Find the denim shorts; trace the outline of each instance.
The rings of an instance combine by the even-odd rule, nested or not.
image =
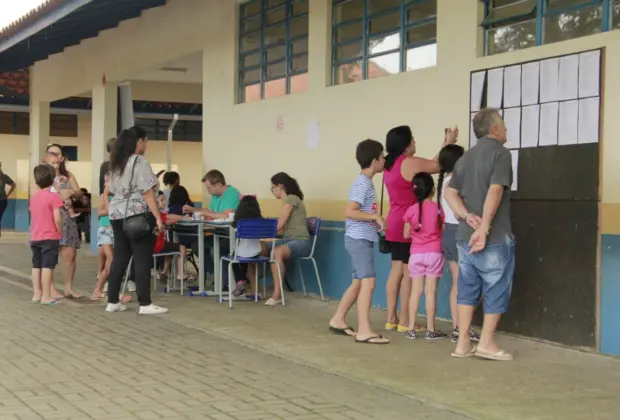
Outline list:
[[[312,238],[307,239],[303,240],[290,238],[282,238],[284,239],[279,239],[274,242],[268,242],[265,244],[268,252],[272,252],[271,251],[272,246],[276,246],[285,245],[289,248],[291,255],[291,259],[303,258],[309,256],[312,248]]]
[[[456,242],[456,236],[458,225],[446,223],[443,227],[441,242],[442,250],[444,257],[445,261],[451,261],[458,262],[458,252]]]
[[[345,235],[344,241],[345,243],[345,248],[350,256],[352,271],[352,279],[359,279],[376,278],[374,262],[374,242],[363,239],[355,239]]]
[[[113,232],[112,227],[108,226],[109,227],[100,227],[98,228],[97,237],[97,242],[98,246],[107,245],[114,245],[114,236]]]
[[[484,314],[504,314],[508,309],[512,286],[515,266],[515,238],[511,235],[507,235],[502,243],[488,245],[481,251],[470,254],[470,247],[466,241],[456,241],[459,255],[459,269],[457,303],[461,305],[477,306],[481,295],[483,299]]]

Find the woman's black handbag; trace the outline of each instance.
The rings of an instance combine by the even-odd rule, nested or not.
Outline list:
[[[127,217],[123,221],[123,231],[125,235],[129,240],[133,241],[150,234],[154,234],[155,227],[152,222],[151,218],[148,217],[148,213],[142,213]],[[132,166],[132,170],[129,183],[130,194],[127,200],[125,211],[125,215],[127,215],[128,205],[131,198],[131,184],[134,176],[135,168],[139,156],[136,157]]]
[[[391,253],[391,247],[385,236],[385,232],[379,232],[378,234],[379,238],[378,245],[379,252],[383,254],[387,254]],[[384,196],[385,182],[383,177],[382,182],[380,205],[380,215],[383,216],[383,208]]]

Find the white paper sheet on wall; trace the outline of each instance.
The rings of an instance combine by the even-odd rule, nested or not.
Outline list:
[[[559,84],[559,58],[551,58],[540,62],[540,102],[543,103],[557,101],[560,99]]]
[[[471,91],[470,95],[471,100],[470,107],[470,111],[473,112],[480,110],[486,75],[486,71],[482,71],[480,72],[472,73],[471,78]]]
[[[578,143],[578,112],[579,108],[577,99],[576,100],[568,101],[561,102],[559,106],[558,143],[560,145],[572,145]]]
[[[487,94],[487,107],[496,108],[502,108],[503,86],[503,82],[504,68],[497,68],[488,71]]]
[[[539,80],[540,62],[536,61],[535,62],[527,63],[522,66],[522,82],[521,86],[522,94],[521,92],[522,98],[521,102],[523,106],[529,105],[538,104],[539,92]]]
[[[600,50],[596,50],[579,54],[579,98],[582,98],[600,95]]]
[[[575,54],[566,56],[560,58],[559,71],[559,100],[572,100],[578,98],[579,78],[578,76],[579,72],[579,56]]]
[[[595,143],[599,142],[599,112],[600,102],[598,97],[582,99],[579,100],[578,144]]]
[[[504,84],[503,107],[506,108],[521,106],[521,72],[522,70],[520,65],[517,65],[504,68]]]
[[[477,139],[474,133],[473,128],[473,119],[476,114],[477,113],[471,113],[470,116],[470,137],[469,146],[470,148],[474,146],[477,142]]]
[[[540,123],[539,146],[543,146],[558,145],[558,112],[559,106],[557,102],[552,102],[550,103],[541,104],[540,115]]]
[[[539,138],[539,125],[540,105],[531,105],[522,108],[521,125],[521,140],[520,147],[522,148],[537,147]]]
[[[319,125],[318,121],[310,119],[307,123],[307,148],[312,149],[318,148],[319,144]]]
[[[511,150],[512,166],[512,181],[511,190],[513,191],[517,191],[518,187],[518,176],[519,154],[519,150]]]
[[[506,126],[507,132],[507,141],[504,147],[511,149],[517,149],[520,147],[521,129],[521,110],[520,106],[515,108],[510,108],[504,109],[504,114],[503,118]]]

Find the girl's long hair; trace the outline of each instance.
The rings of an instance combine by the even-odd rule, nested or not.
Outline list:
[[[288,195],[292,195],[296,196],[303,201],[304,197],[303,193],[297,181],[286,173],[280,172],[271,177],[271,183],[274,185],[282,185],[287,196]]]
[[[262,216],[259,204],[256,198],[250,195],[246,195],[241,199],[239,204],[235,212],[233,223],[232,222],[233,227],[237,227],[237,221],[247,219],[253,219],[262,218]]]
[[[113,145],[110,155],[110,172],[115,173],[117,172],[122,175],[129,159],[135,152],[139,140],[145,140],[147,136],[146,132],[143,128],[136,126],[121,131]]]
[[[387,155],[385,158],[385,169],[390,170],[393,166],[395,162],[406,150],[410,146],[413,136],[411,128],[408,126],[403,125],[390,129],[386,135],[386,149]]]
[[[70,174],[66,167],[66,162],[67,156],[61,145],[55,143],[51,143],[46,147],[45,151],[47,152],[52,148],[58,148],[60,151],[61,155],[59,158],[59,165],[58,170],[59,174],[68,178],[69,178]]]
[[[464,147],[454,144],[450,144],[443,147],[439,154],[438,159],[440,170],[437,188],[437,201],[439,208],[439,212],[441,212],[442,206],[442,196],[444,180],[447,173],[452,173],[457,162],[464,154]]]
[[[432,196],[434,187],[434,181],[431,175],[425,172],[420,172],[413,177],[412,184],[413,191],[417,199],[417,203],[419,207],[418,216],[418,225],[414,227],[414,232],[419,232],[422,225],[423,202]],[[440,209],[437,216],[438,218],[438,224],[441,228],[441,224]]]

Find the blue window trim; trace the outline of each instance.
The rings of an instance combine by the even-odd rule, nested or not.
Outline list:
[[[400,0],[400,5],[369,15],[368,4],[370,0],[362,0],[362,16],[360,17],[336,23],[334,17],[332,21],[332,66],[331,85],[336,84],[338,70],[340,66],[362,61],[362,76],[364,80],[368,79],[368,61],[372,58],[398,52],[400,56],[400,72],[405,72],[407,67],[406,58],[408,49],[419,47],[436,43],[436,37],[416,43],[407,43],[407,31],[412,28],[437,21],[437,12],[431,17],[412,22],[407,22],[407,8],[423,3],[429,0]],[[399,47],[392,50],[373,54],[369,54],[367,40],[398,33],[400,38]],[[399,24],[392,28],[370,35],[370,24],[371,20],[394,13],[399,13]],[[338,47],[361,42],[361,48],[360,55],[339,60],[337,56]],[[338,30],[361,22],[362,30],[359,37],[351,38],[344,41],[337,39]],[[333,15],[336,16],[336,8],[351,0],[333,0],[332,5]]]
[[[306,18],[309,23],[309,12],[295,14],[294,5],[303,2],[309,4],[309,0],[286,0],[281,4],[269,7],[268,0],[251,0],[240,5],[239,22],[239,28],[238,87],[237,103],[244,103],[245,87],[260,84],[260,98],[265,99],[265,83],[275,80],[285,79],[286,87],[286,95],[291,93],[291,78],[308,72],[308,68],[293,68],[293,62],[300,57],[308,56],[308,44],[303,52],[292,52],[293,44],[299,41],[309,41],[309,26],[304,34],[292,36],[292,22]],[[265,32],[271,28],[284,26],[285,32],[285,38],[284,43],[277,43],[265,44]],[[259,41],[259,47],[250,51],[242,51],[243,38],[248,35],[258,35]],[[267,76],[267,66],[285,62],[283,74]],[[267,56],[268,50],[280,47],[284,49],[284,57],[269,60]],[[284,19],[267,24],[268,13],[285,10]],[[259,29],[243,32],[243,25],[249,19],[259,19]],[[244,58],[258,54],[258,64],[244,66]],[[259,79],[245,80],[246,73],[259,69]],[[252,7],[257,8],[259,12],[244,16],[244,11]]]
[[[484,18],[480,26],[486,31],[498,27],[504,26],[503,24],[513,23],[530,17],[535,19],[536,25],[536,46],[544,44],[544,19],[553,16],[564,13],[568,13],[587,8],[597,6],[602,7],[601,32],[605,32],[611,30],[611,20],[612,16],[611,11],[613,4],[613,0],[589,0],[579,4],[551,9],[548,6],[548,0],[536,0],[536,5],[533,11],[525,14],[512,16],[508,18],[491,21],[488,18],[493,7],[494,0],[481,0],[484,4]],[[485,33],[484,42],[484,50],[486,56],[488,53],[488,41]]]

